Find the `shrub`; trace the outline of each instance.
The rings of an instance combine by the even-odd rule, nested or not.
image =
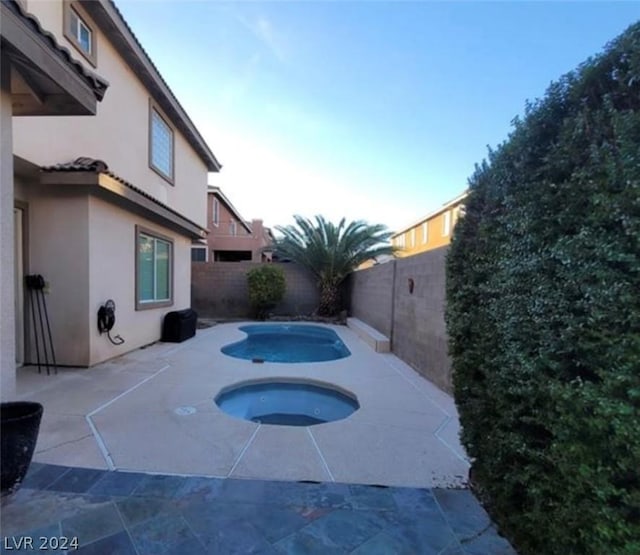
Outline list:
[[[454,373],[454,392],[463,428],[462,440],[473,460],[474,479],[485,495],[493,517],[524,554],[640,554],[640,24],[635,24],[608,46],[605,51],[551,85],[543,99],[527,106],[523,120],[516,120],[508,140],[492,152],[472,175],[465,217],[457,224],[447,261],[447,322]]]
[[[271,264],[267,264],[251,269],[247,274],[250,305],[255,312],[255,316],[260,319],[265,319],[269,310],[275,307],[283,298],[286,288],[286,282],[283,270],[278,266]]]

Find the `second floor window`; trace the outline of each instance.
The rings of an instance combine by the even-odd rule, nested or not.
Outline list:
[[[150,124],[150,166],[167,180],[173,183],[173,173],[174,149],[173,132],[171,128],[165,120],[156,109],[151,107]]]
[[[229,225],[229,234],[233,236],[235,236],[237,232],[236,222],[233,220],[232,219]]]
[[[77,3],[67,0],[63,3],[64,9],[64,35],[72,44],[94,67],[97,65],[96,50],[96,37],[89,20],[82,15]]]
[[[213,224],[216,226],[220,225],[219,224],[219,202],[218,200],[214,198],[213,203]]]
[[[443,236],[447,236],[450,234],[451,226],[451,213],[450,211],[446,211],[443,215]]]
[[[428,242],[428,222],[424,222],[422,225],[422,236],[423,234],[422,241],[425,244],[429,243]]]

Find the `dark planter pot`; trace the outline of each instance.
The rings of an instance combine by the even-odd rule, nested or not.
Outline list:
[[[1,495],[3,496],[13,493],[18,490],[27,472],[33,456],[43,412],[43,407],[40,403],[32,402],[9,402],[0,404],[1,418],[1,427],[0,431],[1,439]]]

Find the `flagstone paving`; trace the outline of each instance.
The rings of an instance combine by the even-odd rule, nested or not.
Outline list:
[[[53,552],[104,555],[290,554],[313,555],[345,554],[384,555],[396,554],[443,555],[514,555],[515,551],[497,532],[486,513],[468,489],[380,487],[329,482],[309,483],[238,479],[225,479],[110,471],[34,463],[18,493],[2,499],[2,553],[26,553],[34,550],[16,548],[22,538],[32,538],[36,546],[46,538],[77,538],[79,549]]]

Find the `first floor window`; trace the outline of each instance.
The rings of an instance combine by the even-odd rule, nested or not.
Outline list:
[[[137,236],[136,286],[137,294],[137,309],[172,304],[172,287],[173,243],[168,239],[143,230],[137,229]]]
[[[207,251],[206,247],[192,247],[191,252],[191,258],[192,262],[206,262],[207,255]]]

